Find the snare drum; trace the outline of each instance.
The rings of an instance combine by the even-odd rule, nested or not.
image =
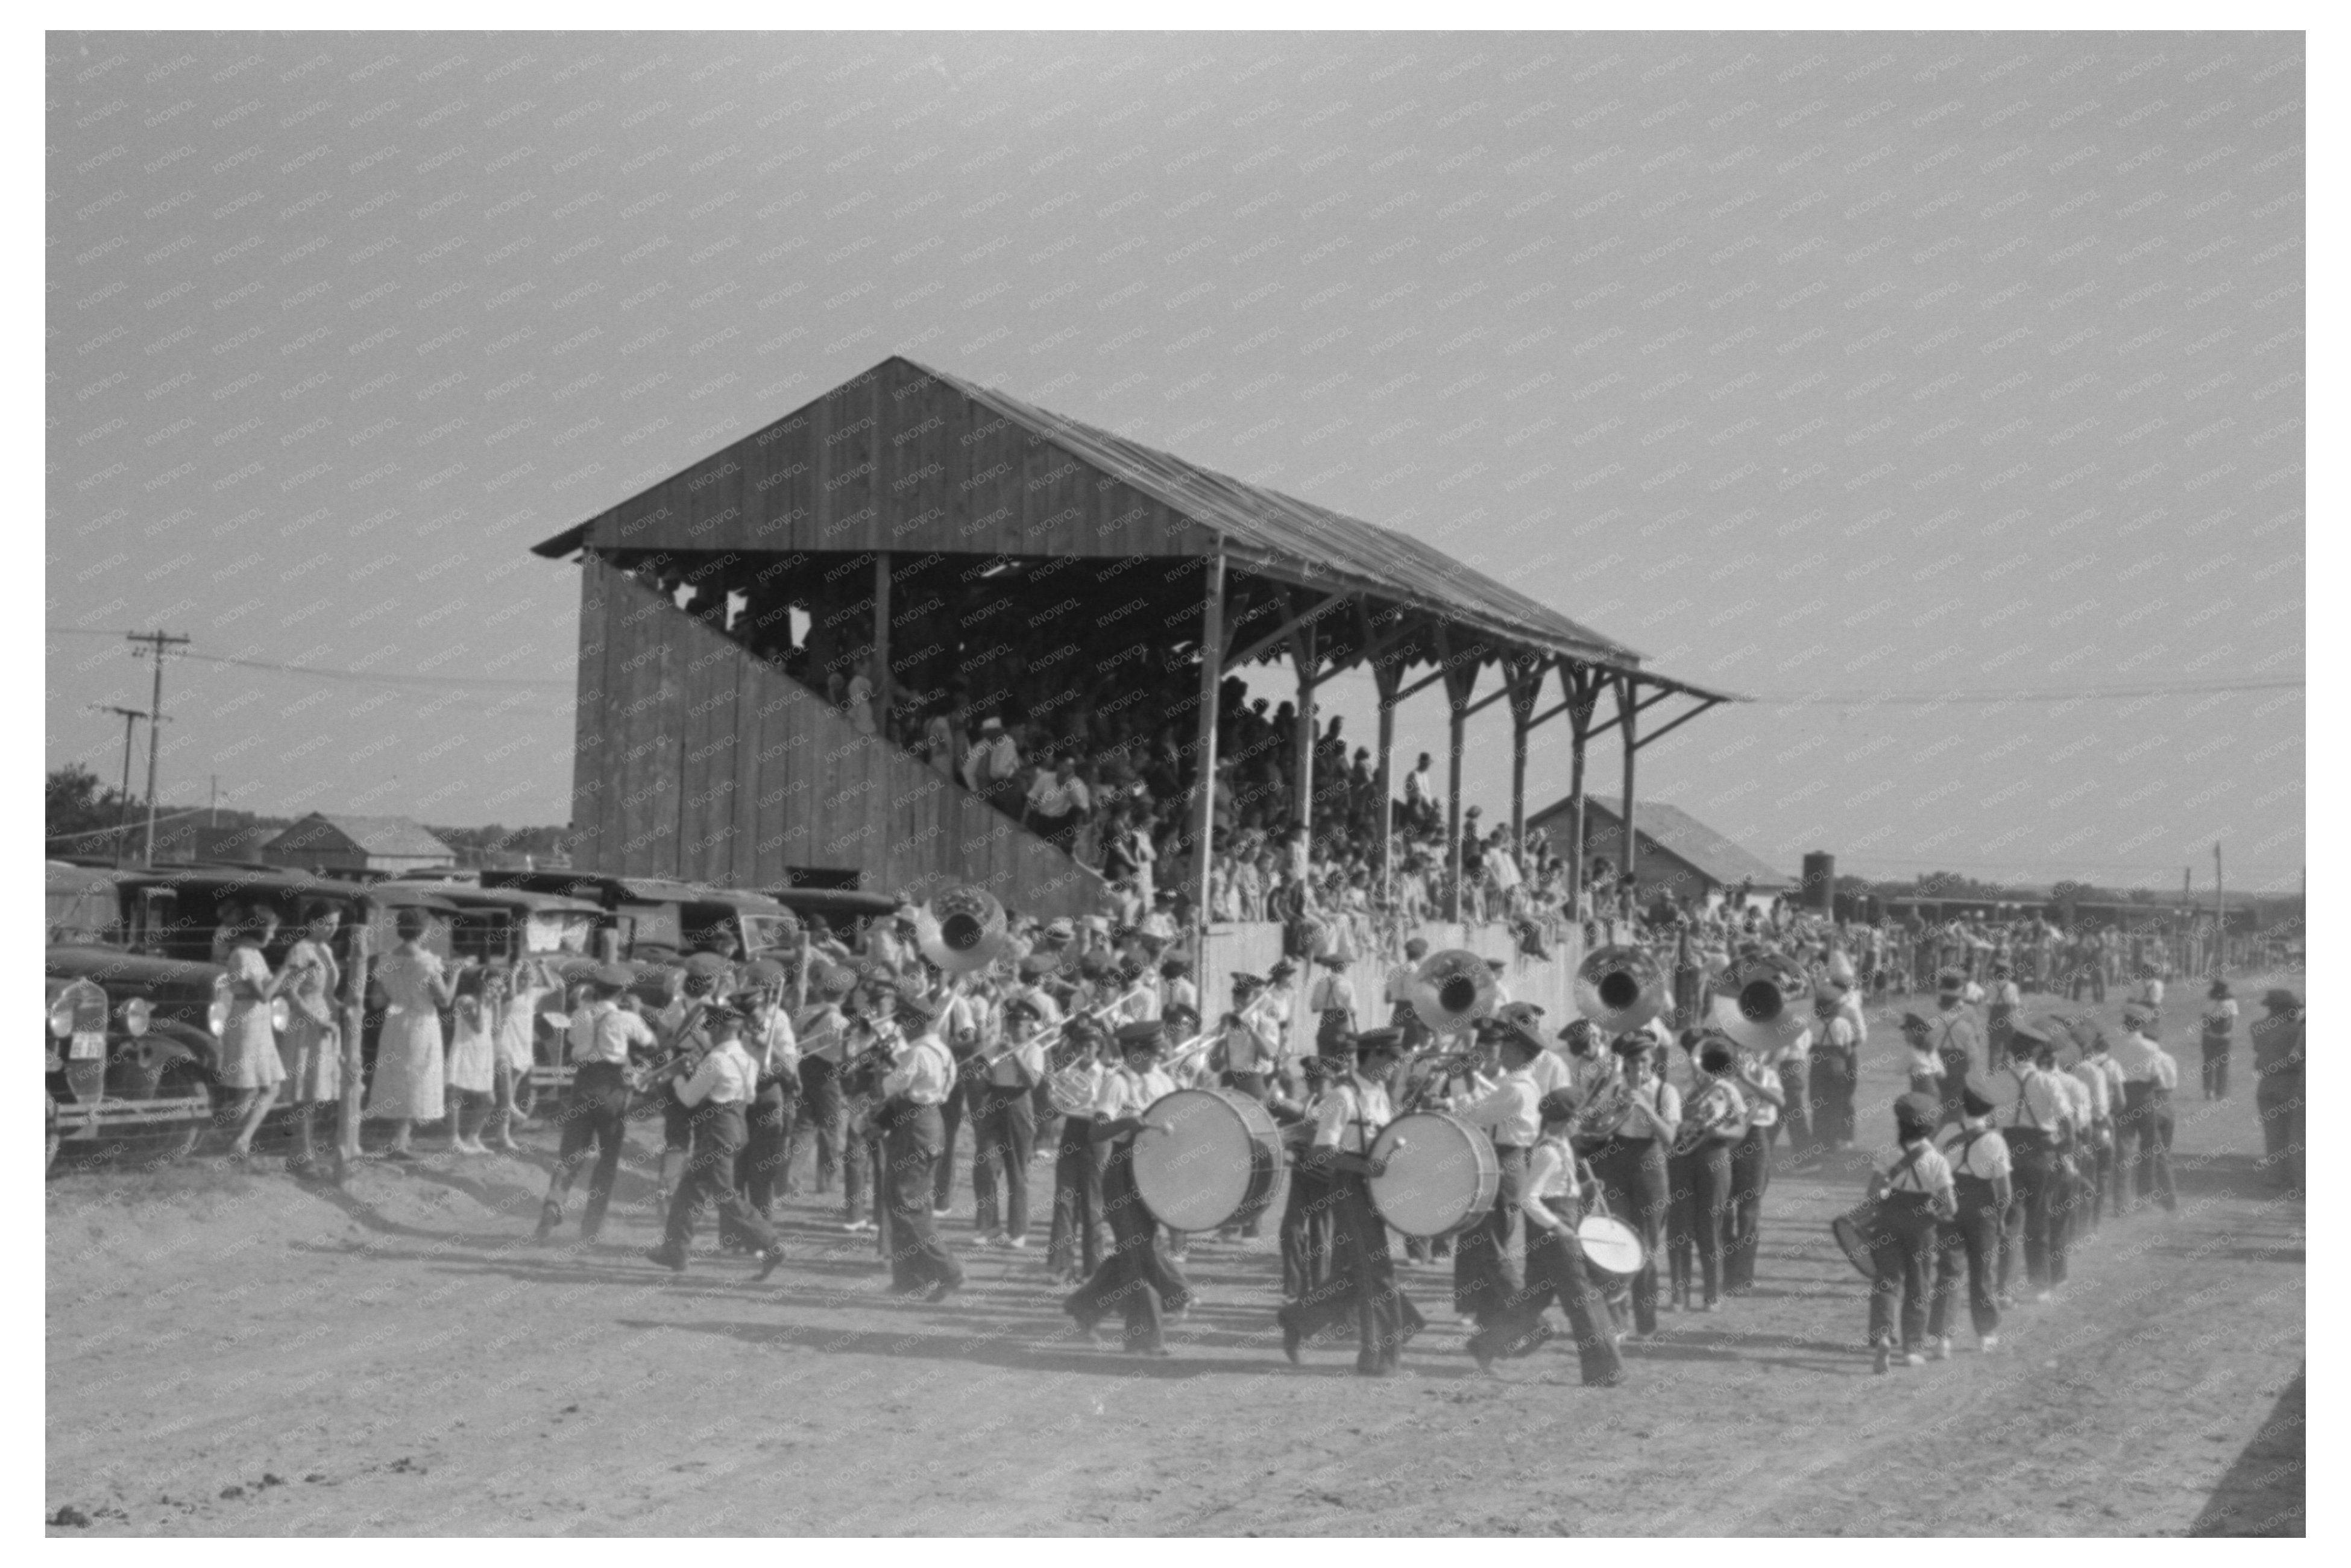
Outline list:
[[[1134,1134],[1131,1164],[1137,1191],[1153,1216],[1171,1229],[1188,1232],[1209,1231],[1254,1220],[1271,1202],[1284,1165],[1282,1142],[1270,1114],[1255,1099],[1220,1088],[1179,1089],[1156,1100],[1142,1114],[1143,1130]]]
[[[1834,1218],[1830,1226],[1833,1237],[1845,1257],[1864,1278],[1875,1281],[1876,1270],[1868,1239],[1875,1228],[1878,1206],[1876,1200],[1869,1200]]]
[[[1451,1237],[1476,1223],[1490,1210],[1499,1186],[1500,1166],[1490,1139],[1482,1130],[1443,1112],[1422,1111],[1397,1118],[1376,1134],[1369,1157],[1385,1163],[1384,1173],[1369,1179],[1372,1205],[1386,1223],[1410,1238]]]
[[[1576,1227],[1576,1236],[1585,1258],[1596,1268],[1614,1276],[1627,1277],[1639,1273],[1646,1260],[1646,1249],[1636,1229],[1608,1214],[1587,1215]]]

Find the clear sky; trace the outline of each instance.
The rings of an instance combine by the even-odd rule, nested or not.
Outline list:
[[[2304,859],[2304,54],[2299,37],[2264,35],[280,36],[48,37],[47,757],[118,777],[123,727],[101,705],[145,706],[149,675],[118,633],[160,626],[195,640],[167,673],[162,797],[278,812],[340,808],[456,823],[563,821],[569,808],[578,577],[527,549],[896,351],[1435,544],[1688,677],[1766,699],[1707,715],[1641,754],[1642,794],[1675,802],[1788,870],[1813,848],[1867,875],[1945,868],[2005,880],[2210,884],[2212,842],[2226,840],[2231,886],[2294,888]],[[1501,704],[1474,718],[1468,795],[1507,814],[1509,727]],[[1536,733],[1530,809],[1566,790],[1562,720]],[[1433,689],[1403,710],[1398,749],[1442,751],[1445,709]],[[1343,687],[1350,734],[1373,736],[1369,690]]]

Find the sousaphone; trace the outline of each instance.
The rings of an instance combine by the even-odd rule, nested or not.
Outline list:
[[[1746,1051],[1765,1054],[1790,1046],[1810,1027],[1813,985],[1802,967],[1779,954],[1767,954],[1740,961],[1732,967],[1713,1002],[1713,1026]]]
[[[1578,966],[1573,996],[1578,1010],[1605,1035],[1613,1037],[1642,1029],[1664,1010],[1667,998],[1666,977],[1661,966],[1643,948],[1621,944],[1597,948]]]
[[[999,901],[981,887],[965,884],[946,888],[916,912],[914,922],[916,945],[924,956],[946,974],[964,974],[983,969],[1008,951],[1008,936],[1006,914]]]
[[[1417,1017],[1434,1034],[1451,1034],[1491,1012],[1499,992],[1486,960],[1472,952],[1449,948],[1428,956],[1414,971],[1407,997]]]

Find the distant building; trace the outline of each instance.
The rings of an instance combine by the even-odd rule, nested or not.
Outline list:
[[[281,822],[248,822],[233,825],[210,825],[192,817],[158,823],[153,858],[157,862],[180,864],[205,862],[264,863],[264,848],[285,830]],[[135,856],[139,836],[134,825],[132,846]]]
[[[295,869],[331,872],[375,872],[387,873],[455,866],[456,852],[425,828],[405,818],[354,816],[315,813],[299,821],[261,847],[261,857],[266,863]]]
[[[1645,800],[1635,808],[1638,853],[1635,864],[1635,880],[1645,904],[1661,891],[1704,906],[1736,896],[1744,886],[1754,903],[1766,904],[1775,894],[1793,894],[1800,885],[1797,878],[1770,866],[1747,850],[1674,806]],[[1622,830],[1619,811],[1588,795],[1585,803],[1585,855],[1605,858],[1613,871],[1622,866]],[[1527,831],[1543,830],[1556,849],[1569,841],[1571,817],[1567,799],[1526,817]]]

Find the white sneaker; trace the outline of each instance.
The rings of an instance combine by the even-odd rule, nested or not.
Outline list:
[[[1003,1245],[1009,1249],[1026,1249],[1029,1244],[1026,1236],[1018,1236],[1005,1239]]]
[[[949,1207],[935,1207],[932,1210],[932,1214],[935,1218],[946,1218],[951,1217],[953,1210]]]
[[[1931,1358],[1937,1361],[1946,1361],[1949,1359],[1952,1352],[1952,1340],[1948,1336],[1931,1341],[1930,1351]]]
[[[1901,1356],[1901,1364],[1913,1367],[1927,1365],[1927,1356],[1915,1352],[1909,1352]]]
[[[2031,1299],[2037,1304],[2045,1304],[2053,1301],[2055,1298],[2053,1290],[2044,1288],[2035,1291]]]
[[[1980,1336],[1979,1347],[1980,1354],[1991,1354],[1997,1350],[2000,1343],[1998,1333],[1989,1333]]]

